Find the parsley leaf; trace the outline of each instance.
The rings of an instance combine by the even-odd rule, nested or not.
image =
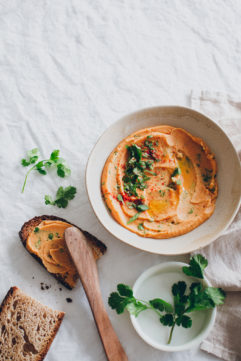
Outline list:
[[[60,177],[64,178],[65,176],[69,176],[71,172],[70,168],[68,168],[64,163],[60,163],[58,164],[57,165],[57,175]]]
[[[189,316],[185,315],[183,315],[179,316],[176,320],[176,322],[177,326],[181,326],[185,328],[190,328],[192,325],[192,320]]]
[[[108,300],[108,303],[111,308],[115,310],[118,314],[123,313],[125,309],[128,304],[129,303],[130,303],[129,299],[125,297],[121,297],[117,292],[112,292]]]
[[[39,154],[39,149],[37,148],[33,148],[33,149],[27,152],[27,159],[24,159],[24,157],[21,161],[22,166],[24,166],[25,167],[31,165],[29,164],[33,164],[38,160]]]
[[[54,205],[54,202],[51,196],[47,195],[45,195],[45,204],[48,205]]]
[[[59,152],[61,151],[57,150],[55,150],[51,153],[50,157],[50,161],[51,160],[55,162],[59,159]]]
[[[127,285],[122,284],[118,284],[117,287],[117,289],[120,295],[122,296],[129,297],[133,297],[133,292],[131,288],[132,287],[130,287]]]
[[[193,283],[190,287],[189,304],[189,306],[186,310],[187,313],[191,312],[196,311],[214,308],[216,306],[220,305],[224,303],[225,295],[224,291],[220,288],[208,287],[205,288],[201,283]]]
[[[45,204],[48,205],[55,205],[60,208],[66,208],[70,200],[74,199],[75,195],[77,191],[75,187],[71,186],[69,186],[65,188],[61,187],[59,187],[56,194],[56,199],[53,201],[52,197],[48,195],[45,195]]]
[[[163,311],[169,312],[169,313],[173,312],[173,306],[169,303],[159,298],[155,298],[157,299],[150,300],[149,302],[153,308],[157,309],[162,312]]]
[[[221,288],[207,287],[204,292],[213,302],[216,306],[224,303],[225,296],[226,296],[224,291]]]
[[[133,292],[131,288],[129,286],[122,284],[118,284],[117,287],[117,291],[119,292],[114,292],[110,294],[108,301],[109,306],[113,309],[119,314],[124,312],[126,308],[129,312],[137,317],[139,313],[147,309],[149,307],[142,302],[138,300],[133,296]]]
[[[207,267],[208,263],[207,259],[200,254],[198,254],[191,257],[190,261],[190,265],[189,267],[185,266],[182,269],[183,271],[186,275],[202,279],[204,278],[203,272],[206,267]]]
[[[160,322],[165,326],[173,326],[174,324],[174,319],[172,314],[168,313],[166,314],[160,318]]]

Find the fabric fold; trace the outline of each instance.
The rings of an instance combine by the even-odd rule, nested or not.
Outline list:
[[[214,287],[222,287],[226,292],[227,296],[224,305],[218,308],[217,316],[214,327],[207,338],[201,345],[201,349],[216,356],[228,361],[236,361],[241,360],[241,213],[240,209],[233,222],[223,235],[210,245],[199,252],[203,254],[209,261],[206,273],[207,277],[211,282]],[[214,120],[220,125],[229,137],[241,158],[241,100],[231,96],[220,93],[214,93],[206,91],[198,92],[192,91],[190,98],[190,106],[196,110],[200,111]]]

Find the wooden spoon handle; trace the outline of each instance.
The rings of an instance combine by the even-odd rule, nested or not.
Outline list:
[[[104,348],[108,361],[128,361],[126,354],[113,328],[106,311],[103,302],[100,289],[97,267],[92,251],[86,240],[86,238],[81,231],[74,227],[66,228],[65,235],[65,240],[69,251],[77,270],[89,302]]]

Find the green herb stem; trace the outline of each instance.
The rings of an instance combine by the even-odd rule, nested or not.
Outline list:
[[[25,188],[27,179],[29,174],[30,174],[31,171],[36,169],[37,170],[36,164],[32,166],[28,171],[25,177],[24,183],[22,189],[21,193],[23,193]],[[45,162],[49,160],[43,160],[40,162]]]
[[[25,188],[27,179],[29,174],[35,167],[35,165],[29,169],[25,177],[25,178],[22,189],[21,193],[23,193]]]
[[[176,325],[176,321],[174,321],[173,325],[172,325],[168,340],[167,344],[170,344],[171,342],[174,329],[175,325]]]

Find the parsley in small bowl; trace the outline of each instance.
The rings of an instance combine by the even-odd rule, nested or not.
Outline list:
[[[223,290],[219,288],[212,287],[208,280],[204,277],[204,270],[207,266],[208,262],[201,254],[197,254],[190,259],[189,265],[179,262],[168,262],[156,265],[148,269],[138,278],[133,287],[123,284],[118,284],[117,288],[117,292],[112,292],[108,301],[110,307],[120,314],[127,310],[130,314],[131,320],[135,329],[142,339],[152,346],[160,350],[173,352],[188,349],[198,345],[207,335],[211,329],[214,323],[216,314],[216,306],[223,305],[225,298],[225,294]]]

